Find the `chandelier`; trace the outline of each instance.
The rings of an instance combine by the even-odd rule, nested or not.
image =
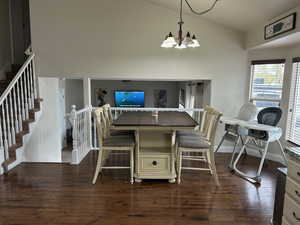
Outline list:
[[[180,0],[180,20],[178,23],[179,26],[178,37],[175,38],[171,32],[166,36],[164,41],[162,42],[161,47],[166,48],[171,48],[184,49],[189,47],[192,48],[200,47],[200,46],[199,42],[194,34],[191,36],[190,32],[187,32],[186,36],[183,36],[183,32],[182,28],[184,23],[183,21],[182,12],[183,0]],[[215,0],[211,7],[203,11],[199,12],[195,11],[191,6],[188,0],[184,0],[190,9],[194,14],[201,15],[205,14],[213,10],[219,0]]]

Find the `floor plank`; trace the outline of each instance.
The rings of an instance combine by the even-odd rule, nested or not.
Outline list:
[[[182,178],[182,185],[170,184],[164,181],[147,181],[140,184],[130,185],[129,180],[129,172],[125,170],[105,171],[102,179],[98,181],[96,185],[91,184],[92,177],[96,160],[96,153],[92,151],[79,166],[73,166],[66,164],[39,164],[25,163],[12,170],[9,175],[0,177],[0,225],[17,224],[28,224],[32,225],[51,224],[107,225],[114,224],[121,225],[125,224],[138,225],[194,225],[268,225],[272,216],[274,195],[275,191],[276,169],[280,165],[270,161],[263,171],[263,184],[258,187],[230,173],[227,168],[230,154],[217,153],[217,167],[220,178],[221,187],[216,189],[212,177],[205,172],[189,171],[184,171]],[[257,158],[247,157],[242,161],[242,167],[249,172],[254,172],[258,162]]]

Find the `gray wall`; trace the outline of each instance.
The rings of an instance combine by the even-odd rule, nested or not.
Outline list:
[[[66,79],[65,82],[65,107],[66,113],[69,113],[71,111],[71,107],[72,105],[76,105],[77,110],[80,109],[82,109],[84,106],[84,101],[83,96],[84,98],[83,85],[83,80],[79,79]]]
[[[0,0],[0,80],[4,78],[5,76],[4,72],[9,68],[11,59],[10,50],[11,52],[10,45],[10,37],[9,16],[9,0]]]
[[[92,80],[91,84],[91,88],[92,94],[91,92],[92,102],[93,106],[97,106],[96,93],[96,89],[99,88],[105,89],[108,92],[105,98],[106,102],[114,106],[114,90],[139,90],[145,92],[145,107],[154,107],[154,90],[159,89],[163,89],[167,90],[167,108],[178,108],[178,98],[179,93],[178,82],[151,81],[134,81],[126,82],[118,81],[96,80]]]

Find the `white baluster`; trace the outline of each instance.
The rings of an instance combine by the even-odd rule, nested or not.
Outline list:
[[[29,109],[32,109],[33,108],[31,100],[31,93],[30,78],[30,64],[29,64],[26,70],[28,72],[24,75],[26,75],[25,78],[27,84],[28,100],[28,105]]]
[[[77,150],[78,149],[77,136],[77,119],[76,106],[74,105],[72,105],[72,109],[70,115],[70,117],[72,125],[73,130],[72,130],[73,146],[73,151]]]
[[[34,64],[33,66],[33,62],[32,60],[30,64],[30,68],[31,74],[30,72],[31,77],[30,75],[31,79],[31,94],[32,104],[33,108],[35,108],[34,101],[35,103],[34,88],[34,83],[33,70]]]
[[[1,120],[0,123],[0,153],[2,154],[3,151],[4,158],[6,161],[7,157],[4,145],[3,138],[2,129]]]
[[[20,131],[18,121],[18,116],[17,105],[16,100],[17,102],[16,87],[15,85],[13,89],[12,88],[13,95],[14,115],[15,125],[15,129],[16,133],[19,133]]]
[[[10,110],[10,115],[9,115],[11,122],[11,126],[10,124],[11,128],[12,142],[13,146],[14,145],[16,144],[16,140],[15,125],[14,115],[13,108],[12,96],[12,92],[11,91],[9,95],[8,95]]]
[[[16,84],[17,92],[17,96],[16,94],[18,113],[16,121],[17,119],[18,121],[19,127],[19,131],[20,133],[23,129],[22,118],[22,110],[20,100],[21,96],[20,95],[20,79],[19,79]]]
[[[85,152],[88,151],[89,145],[88,147],[88,143],[89,141],[88,142],[90,131],[89,133],[88,126],[89,122],[88,121],[89,115],[88,117],[89,109],[85,114]]]
[[[4,147],[6,154],[7,158],[6,159],[8,159],[8,157],[9,157],[7,153],[8,153],[8,140],[7,136],[8,137],[6,124],[5,120],[6,121],[4,105],[4,101],[1,108],[2,113],[3,123],[3,133],[4,143]]]
[[[12,144],[11,133],[11,127],[9,113],[8,108],[9,108],[8,104],[8,100],[6,97],[5,104],[6,115],[7,129],[8,141],[8,145],[10,148]]]
[[[27,74],[26,76],[27,72],[27,67],[24,72],[23,78],[24,80],[23,79],[24,85],[24,94],[25,110],[25,115],[27,121],[29,118],[29,112],[28,97],[28,90],[26,78]]]
[[[38,88],[37,83],[38,83],[36,79],[38,78],[36,78],[35,67],[35,58],[33,58],[32,61],[32,68],[33,76],[34,90],[34,98],[36,99],[38,98],[38,94],[37,90]]]
[[[93,137],[94,141],[94,148],[97,148],[98,145],[97,140],[97,133],[96,120],[95,116],[93,116],[94,118],[93,123],[94,123],[93,127],[93,131],[94,139]]]
[[[20,80],[21,98],[21,108],[22,120],[24,121],[26,120],[26,116],[25,111],[26,111],[25,107],[25,103],[24,92],[23,81],[22,76],[21,76],[19,80]],[[23,75],[25,73],[21,74]]]

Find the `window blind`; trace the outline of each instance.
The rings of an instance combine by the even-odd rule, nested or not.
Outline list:
[[[261,108],[273,106],[278,106],[281,100],[282,94],[283,80],[284,74],[285,60],[281,59],[275,60],[268,60],[252,61],[252,75],[250,96],[250,100],[256,104],[258,108]]]
[[[295,58],[293,61],[293,71],[292,76],[290,93],[289,106],[289,110],[287,124],[287,140],[298,145],[300,145],[300,58]]]

